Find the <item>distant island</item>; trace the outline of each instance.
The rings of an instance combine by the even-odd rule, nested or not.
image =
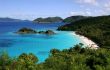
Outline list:
[[[32,21],[39,23],[47,23],[60,22],[69,23],[77,21],[83,19],[90,17],[91,16],[84,16],[78,15],[76,16],[71,16],[64,19],[63,19],[60,17],[52,17],[42,18],[38,18]]]
[[[64,20],[60,17],[49,17],[45,18],[38,18],[32,21],[39,23],[47,23],[58,22],[62,22]]]
[[[42,18],[38,18],[34,20],[32,20],[33,22],[42,23],[53,23],[60,22],[69,23],[77,21],[83,19],[90,17],[91,16],[84,16],[79,15],[75,16],[71,16],[64,19],[63,19],[60,17],[52,17]],[[28,22],[31,20],[26,20],[16,19],[7,17],[5,18],[0,18],[0,22],[18,22],[20,21],[25,22],[23,21]]]
[[[23,21],[23,20],[10,18],[6,17],[7,18],[0,18],[0,22],[14,22]]]

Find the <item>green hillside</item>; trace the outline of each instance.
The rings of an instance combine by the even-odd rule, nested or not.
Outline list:
[[[110,16],[99,16],[97,17],[92,17],[80,20],[73,23],[62,26],[57,29],[59,30],[74,31],[75,31],[79,34],[83,35],[91,39],[95,42],[101,47],[108,48],[110,48],[109,45],[110,47]]]
[[[63,22],[70,23],[83,19],[87,18],[89,17],[83,16],[79,16],[81,15],[77,16],[71,16],[64,19]]]

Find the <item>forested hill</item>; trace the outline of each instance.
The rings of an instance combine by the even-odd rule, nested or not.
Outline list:
[[[110,48],[110,16],[99,16],[97,17],[92,17],[80,20],[73,23],[62,26],[57,29],[59,30],[74,31],[75,31],[80,34],[85,36],[91,39],[95,42],[101,47],[106,48]]]
[[[90,17],[88,16],[83,16],[77,15],[79,16],[71,16],[64,19],[63,22],[69,23],[77,21],[83,19]]]
[[[45,23],[58,22],[62,22],[64,20],[60,17],[48,17],[46,18],[38,18],[34,20],[34,22]]]

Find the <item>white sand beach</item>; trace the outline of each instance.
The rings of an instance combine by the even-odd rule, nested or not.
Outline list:
[[[73,35],[77,35],[82,41],[83,44],[88,47],[92,49],[98,49],[99,47],[96,43],[86,37],[81,35],[75,34],[75,32],[70,33]]]

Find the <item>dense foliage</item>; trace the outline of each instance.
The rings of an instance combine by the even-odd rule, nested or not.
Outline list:
[[[62,22],[63,19],[60,17],[49,17],[47,18],[38,18],[34,20],[35,22],[44,23],[57,22]]]
[[[69,23],[77,21],[82,19],[89,18],[85,16],[79,16],[81,15],[77,16],[74,16],[68,17],[63,20],[63,22]]]
[[[65,30],[69,31],[70,30],[75,31],[79,34],[83,35],[91,39],[95,42],[101,47],[110,48],[109,45],[110,47],[110,16],[101,16],[97,17],[91,17],[84,19],[74,22],[73,22],[70,24],[65,25],[58,28],[58,30]]]
[[[5,53],[1,55],[0,56],[0,70],[110,70],[110,50],[108,49],[97,49],[97,50],[86,48],[82,48],[83,45],[81,44],[77,45],[74,47],[69,48],[71,49],[67,49],[61,50],[63,51],[56,49],[52,49],[50,52],[50,56],[44,61],[46,62],[41,63],[37,63],[38,61],[37,57],[32,54],[33,53],[27,54],[24,53],[19,56],[20,57],[15,58],[11,58]]]

